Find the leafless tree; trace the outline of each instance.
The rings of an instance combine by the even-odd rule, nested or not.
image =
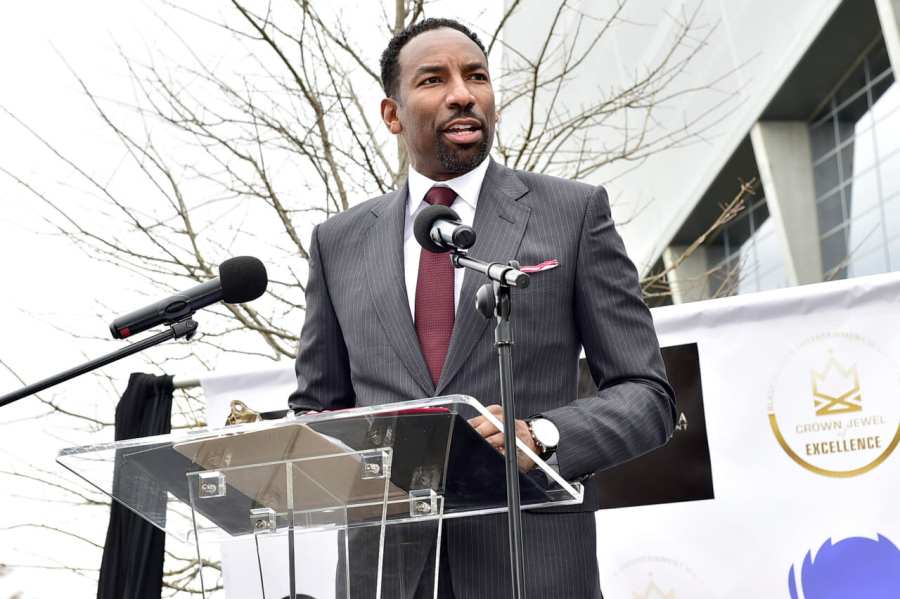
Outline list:
[[[738,192],[730,201],[720,204],[718,213],[713,222],[668,264],[653,270],[641,280],[642,292],[649,305],[656,305],[661,301],[672,297],[671,274],[700,249],[710,244],[713,239],[723,231],[726,226],[745,211],[748,199],[754,195],[760,186],[756,177],[745,181],[740,181]],[[739,261],[725,261],[721,264],[708,268],[691,284],[709,288],[709,298],[727,297],[736,294],[740,282],[753,272]]]
[[[5,171],[31,193],[56,211],[58,230],[99,260],[107,260],[169,291],[216,276],[216,266],[237,245],[253,243],[273,270],[266,302],[224,307],[215,327],[203,330],[199,341],[217,350],[260,354],[275,360],[293,357],[302,318],[308,232],[314,224],[362,199],[394,189],[405,175],[405,153],[384,130],[375,111],[361,100],[380,96],[376,61],[357,47],[345,19],[323,13],[310,2],[254,3],[231,0],[232,10],[217,21],[195,12],[197,20],[227,32],[247,53],[241,71],[208,62],[185,46],[186,61],[175,64],[122,56],[135,84],[135,100],[128,104],[98,98],[87,81],[74,74],[104,125],[121,143],[130,171],[128,194],[78,160],[63,154],[40,132],[6,112],[40,139],[53,155],[80,174],[93,197],[89,209],[107,214],[99,227],[27,180]],[[617,162],[638,164],[655,154],[700,140],[727,112],[734,94],[723,92],[715,109],[674,129],[663,127],[655,116],[697,93],[714,90],[726,72],[711,77],[701,85],[684,85],[680,78],[706,46],[716,24],[701,24],[701,4],[690,13],[672,16],[672,40],[652,64],[636,66],[631,81],[573,102],[564,89],[583,78],[602,57],[597,54],[602,41],[624,23],[625,1],[602,19],[581,12],[560,0],[551,20],[528,48],[514,48],[500,35],[521,9],[521,1],[510,2],[495,29],[483,33],[490,53],[504,49],[503,69],[495,84],[503,119],[522,116],[498,131],[497,157],[509,166],[579,179]],[[391,18],[385,9],[385,36],[427,15],[423,0],[396,0]],[[136,178],[144,179],[140,202],[133,200]],[[185,147],[191,150],[190,159],[178,161]],[[171,10],[189,11],[187,2]],[[139,115],[139,125],[124,117]]]
[[[166,293],[217,276],[216,265],[238,248],[252,246],[268,265],[270,282],[265,298],[250,305],[222,305],[204,325],[191,351],[173,349],[154,365],[161,369],[212,369],[220,352],[234,352],[277,360],[293,358],[303,317],[309,231],[315,224],[367,198],[396,188],[406,175],[407,153],[382,127],[375,106],[381,95],[377,57],[360,41],[359,28],[374,26],[307,0],[258,1],[230,0],[226,9],[211,15],[189,2],[167,2],[165,10],[194,17],[196,25],[212,28],[229,43],[229,60],[217,61],[203,54],[183,38],[177,61],[158,51],[142,59],[120,52],[135,90],[132,100],[104,98],[71,66],[72,73],[95,110],[101,128],[119,142],[124,158],[114,174],[62,151],[51,136],[0,106],[7,118],[25,128],[78,177],[86,193],[76,209],[34,181],[1,165],[0,170],[53,211],[52,226],[93,258],[111,263]],[[577,179],[600,176],[613,164],[634,168],[654,155],[704,139],[735,104],[736,90],[717,89],[728,73],[716,73],[699,82],[684,75],[706,49],[717,24],[704,22],[701,4],[689,12],[667,15],[672,36],[649,64],[636,65],[621,83],[592,86],[593,92],[572,98],[567,89],[592,77],[605,43],[619,27],[636,25],[626,19],[627,0],[619,0],[608,15],[593,15],[567,0],[543,3],[551,8],[547,22],[530,26],[530,42],[518,46],[505,33],[523,11],[523,0],[511,0],[488,30],[479,30],[492,61],[501,67],[494,83],[504,123],[496,139],[495,156],[507,166]],[[379,28],[384,39],[430,14],[426,0],[384,0]],[[197,592],[198,563],[171,555],[166,567],[166,586],[172,593]],[[671,127],[658,117],[700,94],[719,94],[709,111]],[[174,427],[204,425],[205,417],[195,395],[180,393],[176,401]],[[82,505],[103,505],[103,499],[66,481],[64,492]],[[667,293],[666,273],[654,272],[643,283],[648,298]],[[706,236],[732,218],[747,191],[743,189]],[[51,474],[10,471],[7,476],[35,476],[39,485],[59,484]],[[89,418],[71,413],[92,429],[110,426],[113,417]],[[42,399],[49,411],[63,411],[52,399]]]

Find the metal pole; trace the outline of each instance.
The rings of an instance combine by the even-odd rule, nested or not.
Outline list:
[[[288,509],[288,533],[289,587],[289,599],[296,599],[295,547],[295,521],[293,483],[293,466],[291,462],[286,463],[286,489]]]
[[[496,302],[497,325],[495,331],[495,343],[499,359],[500,381],[500,394],[503,411],[506,472],[511,578],[512,591],[514,599],[525,599],[526,595],[524,581],[524,554],[518,467],[516,445],[515,406],[512,358],[512,337],[509,319],[510,309],[510,288],[504,285],[494,283]]]
[[[510,565],[512,594],[514,599],[525,599],[526,595],[524,580],[524,540],[521,513],[521,499],[519,485],[519,473],[516,446],[515,406],[512,353],[512,339],[510,323],[511,303],[511,287],[524,288],[528,286],[529,276],[519,270],[519,263],[511,259],[507,264],[489,263],[467,257],[464,251],[453,251],[452,262],[456,268],[468,268],[485,275],[491,282],[481,286],[476,294],[476,310],[486,318],[496,317],[495,342],[499,360],[501,405],[503,410],[504,442],[509,538]]]
[[[13,402],[91,371],[168,340],[185,337],[189,340],[197,328],[197,323],[190,318],[173,324],[165,331],[93,360],[8,394],[0,397],[0,408]]]

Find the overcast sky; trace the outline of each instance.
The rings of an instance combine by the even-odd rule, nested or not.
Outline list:
[[[159,27],[142,3],[133,0],[65,2],[67,1],[6,3],[0,25],[0,105],[77,157],[89,157],[98,167],[121,158],[97,136],[98,124],[65,63],[111,92],[127,92],[113,42],[137,44],[152,37]],[[111,349],[104,344],[74,340],[64,330],[101,337],[111,314],[98,314],[97,299],[102,298],[107,305],[117,305],[119,273],[92,260],[56,234],[44,219],[51,214],[36,198],[0,172],[0,259],[3,281],[0,302],[0,359],[30,383]],[[93,573],[86,577],[66,571],[67,566],[96,568],[98,552],[85,543],[36,528],[18,528],[0,533],[0,562],[18,566],[0,580],[0,598],[6,599],[21,590],[23,598],[88,597],[96,593]],[[32,397],[0,410],[0,462],[3,470],[25,470],[25,464],[34,464],[57,476],[62,471],[53,460],[62,446],[108,438],[112,431],[92,435],[71,430],[72,422],[57,418],[26,419],[47,411]],[[82,519],[84,535],[102,539],[103,512],[61,503],[72,498],[48,486],[23,484],[15,479],[0,477],[4,492],[0,494],[0,528],[31,522],[53,525]],[[66,189],[78,180],[8,116],[0,111],[0,166],[26,179],[65,202]],[[92,376],[59,387],[50,397],[73,410],[93,406],[98,395],[109,395]],[[12,391],[20,383],[0,365],[0,392]],[[51,570],[22,567],[41,564],[61,568]]]
[[[160,48],[177,59],[179,49],[155,13],[161,4],[136,0],[49,1],[5,3],[0,24],[0,166],[75,209],[85,189],[82,181],[4,112],[8,110],[62,150],[94,167],[93,174],[112,177],[123,158],[122,149],[111,140],[80,90],[70,69],[86,79],[95,91],[110,98],[128,99],[132,92],[116,46],[133,55],[146,55],[148,47]],[[0,394],[20,386],[9,367],[30,383],[116,348],[107,340],[107,323],[119,313],[138,307],[136,294],[146,293],[129,274],[92,260],[55,232],[46,219],[53,214],[37,198],[0,171],[0,290],[0,386]],[[0,579],[0,599],[22,592],[21,598],[91,597],[95,592],[94,572],[85,577],[68,571],[68,567],[97,568],[99,553],[84,543],[20,523],[75,525],[88,536],[101,539],[105,528],[104,513],[64,503],[71,498],[49,487],[0,476],[0,563],[17,566]],[[61,447],[111,440],[112,430],[93,434],[73,427],[71,418],[36,418],[47,410],[32,397],[0,409],[0,471],[25,470],[27,464],[38,465],[57,477],[62,472],[53,460]],[[64,385],[47,395],[64,406],[110,419],[112,390],[101,378],[88,376]],[[208,30],[191,25],[186,17],[169,23],[188,37],[192,46],[216,52],[215,42]],[[135,358],[105,370],[123,386],[128,373],[146,366]],[[351,17],[370,23],[375,4],[368,1],[357,6],[348,0]],[[430,14],[459,13],[458,1],[434,7]],[[484,14],[480,1],[470,8]],[[57,569],[36,569],[34,565],[51,565]],[[71,332],[89,338],[73,340]]]

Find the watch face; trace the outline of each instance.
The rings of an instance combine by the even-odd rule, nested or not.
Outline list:
[[[543,418],[539,418],[532,421],[532,431],[537,441],[547,449],[553,449],[557,447],[559,443],[559,432],[556,426],[549,420]]]

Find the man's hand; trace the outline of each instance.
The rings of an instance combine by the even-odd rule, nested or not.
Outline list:
[[[468,420],[469,424],[496,449],[502,454],[504,453],[504,434],[482,415]],[[517,419],[515,422],[516,436],[537,454],[539,450],[534,442],[526,421]],[[534,462],[520,451],[517,451],[517,458],[519,469],[526,472],[534,467]],[[485,406],[498,420],[503,421],[503,411],[501,405],[495,405]]]

